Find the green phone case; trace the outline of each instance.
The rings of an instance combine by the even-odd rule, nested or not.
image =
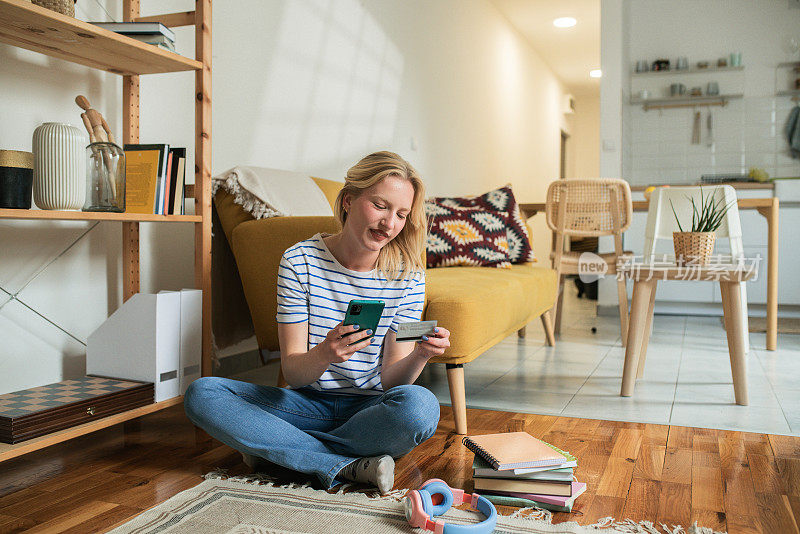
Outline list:
[[[350,300],[343,325],[351,325],[355,324],[359,325],[359,331],[370,329],[375,335],[385,304],[382,300]]]

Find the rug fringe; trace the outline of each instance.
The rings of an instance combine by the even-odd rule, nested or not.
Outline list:
[[[617,522],[613,517],[606,517],[599,520],[594,524],[586,526],[592,528],[600,530],[613,528],[617,532],[628,534],[713,534],[726,534],[725,532],[715,531],[711,528],[698,526],[696,521],[689,527],[688,531],[679,525],[673,525],[671,528],[662,522],[660,528],[650,521],[641,521],[639,522],[629,519]]]
[[[552,524],[552,512],[533,506],[519,509],[507,517],[545,521]]]

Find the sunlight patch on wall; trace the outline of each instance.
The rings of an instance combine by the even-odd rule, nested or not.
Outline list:
[[[266,78],[259,115],[253,119],[266,127],[254,135],[254,154],[265,141],[279,158],[268,165],[280,168],[312,168],[362,155],[367,149],[391,145],[395,128],[403,69],[403,56],[371,15],[356,1],[297,0],[286,4]]]

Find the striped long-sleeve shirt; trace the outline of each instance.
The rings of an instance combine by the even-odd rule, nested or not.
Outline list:
[[[294,245],[283,254],[278,271],[277,298],[277,323],[308,323],[308,350],[323,341],[330,330],[343,321],[350,299],[371,299],[385,301],[385,307],[372,343],[367,347],[355,353],[347,361],[330,365],[317,381],[311,384],[314,389],[340,393],[382,394],[381,374],[384,338],[389,328],[396,333],[398,323],[420,321],[424,305],[425,279],[424,272],[416,272],[399,280],[388,280],[375,271],[360,272],[347,269],[338,262],[327,248],[321,234]]]

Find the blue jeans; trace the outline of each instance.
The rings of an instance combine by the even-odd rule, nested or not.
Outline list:
[[[219,377],[203,377],[194,381],[185,393],[184,406],[189,419],[216,439],[235,449],[296,471],[316,475],[328,489],[334,486],[336,476],[342,468],[359,458],[384,455],[402,456],[433,435],[439,423],[439,400],[428,390],[418,385],[399,385],[379,395],[332,394],[307,387],[294,390],[256,384]]]

